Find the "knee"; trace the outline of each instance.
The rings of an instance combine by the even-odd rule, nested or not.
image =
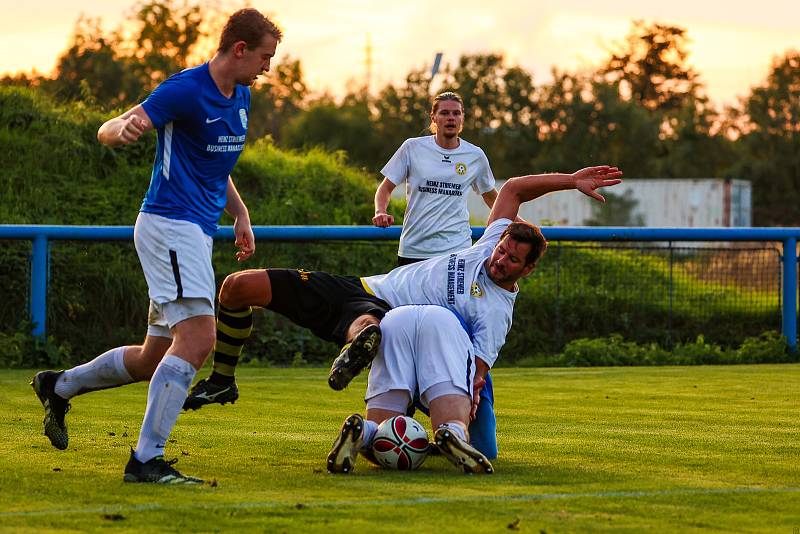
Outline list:
[[[372,324],[379,326],[380,322],[377,318],[371,315],[362,315],[354,320],[347,329],[346,336],[346,341],[349,342],[353,340],[357,334],[366,327]]]
[[[249,270],[228,275],[223,282],[219,292],[219,301],[222,306],[231,309],[239,309],[248,306],[267,306],[271,299],[271,290],[266,272],[262,270]]]
[[[195,329],[190,331],[180,332],[176,335],[170,351],[176,355],[190,362],[198,369],[203,365],[214,348],[216,337],[216,333],[212,327],[203,330]]]
[[[233,273],[235,274],[228,275],[223,282],[219,292],[219,301],[222,306],[232,309],[236,309],[242,306],[241,301],[243,296],[245,284],[243,278],[243,273]]]
[[[373,315],[367,314],[358,317],[352,322],[349,328],[349,339],[350,339],[363,329],[370,325],[380,325],[380,320]]]

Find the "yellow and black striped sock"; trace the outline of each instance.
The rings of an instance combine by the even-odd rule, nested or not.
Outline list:
[[[220,306],[217,318],[217,329],[214,353],[213,371],[210,380],[218,385],[227,385],[234,381],[235,371],[244,343],[251,333],[253,321],[252,316],[252,308],[248,307],[244,309],[233,310]]]

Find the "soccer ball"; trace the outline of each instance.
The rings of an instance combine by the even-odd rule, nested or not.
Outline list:
[[[421,466],[428,454],[429,446],[427,433],[420,423],[408,416],[398,416],[382,421],[377,430],[372,445],[375,456],[379,463],[386,468],[398,470],[414,470]]]

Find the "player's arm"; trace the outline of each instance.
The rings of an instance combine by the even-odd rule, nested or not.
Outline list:
[[[481,196],[485,204],[491,209],[498,196],[498,192],[495,188],[491,189],[491,190],[481,194]]]
[[[511,178],[504,184],[499,193],[488,219],[487,224],[499,219],[505,218],[515,220],[521,204],[554,191],[577,189],[583,193],[601,202],[606,201],[595,189],[615,185],[622,181],[619,177],[623,174],[618,168],[607,166],[596,166],[582,169],[571,174],[549,174],[533,175]]]
[[[138,105],[119,116],[106,121],[99,129],[97,135],[98,141],[103,144],[113,147],[130,144],[135,142],[145,133],[153,129],[153,124],[149,116],[141,105]]]
[[[229,176],[227,187],[227,198],[225,211],[234,218],[235,246],[239,249],[236,253],[237,260],[241,262],[251,257],[255,250],[255,240],[249,216],[249,211],[240,196],[231,177]]]
[[[390,179],[384,178],[376,191],[374,200],[375,214],[372,220],[374,225],[380,227],[386,227],[391,226],[394,222],[394,217],[386,212],[387,210],[391,194],[396,186]]]
[[[476,366],[475,377],[473,383],[473,387],[472,404],[470,414],[470,420],[474,419],[480,402],[480,393],[486,382],[486,376],[490,368],[488,364],[479,357],[475,357]]]
[[[482,197],[486,205],[491,209],[497,199],[498,193],[496,189],[492,189],[491,191],[481,194]],[[514,218],[514,222],[527,222],[522,218],[518,216]]]

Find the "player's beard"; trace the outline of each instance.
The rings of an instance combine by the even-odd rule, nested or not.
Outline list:
[[[443,128],[442,131],[442,135],[444,138],[449,140],[457,138],[459,134],[459,130],[456,126],[451,128]]]
[[[489,258],[486,270],[489,277],[495,284],[503,286],[503,285],[516,284],[522,275],[525,269],[513,268],[509,271],[508,267],[502,267],[493,264]]]
[[[489,277],[496,283],[500,284],[507,281],[507,274],[504,270],[500,269],[497,265],[490,263],[488,269],[487,269]]]

